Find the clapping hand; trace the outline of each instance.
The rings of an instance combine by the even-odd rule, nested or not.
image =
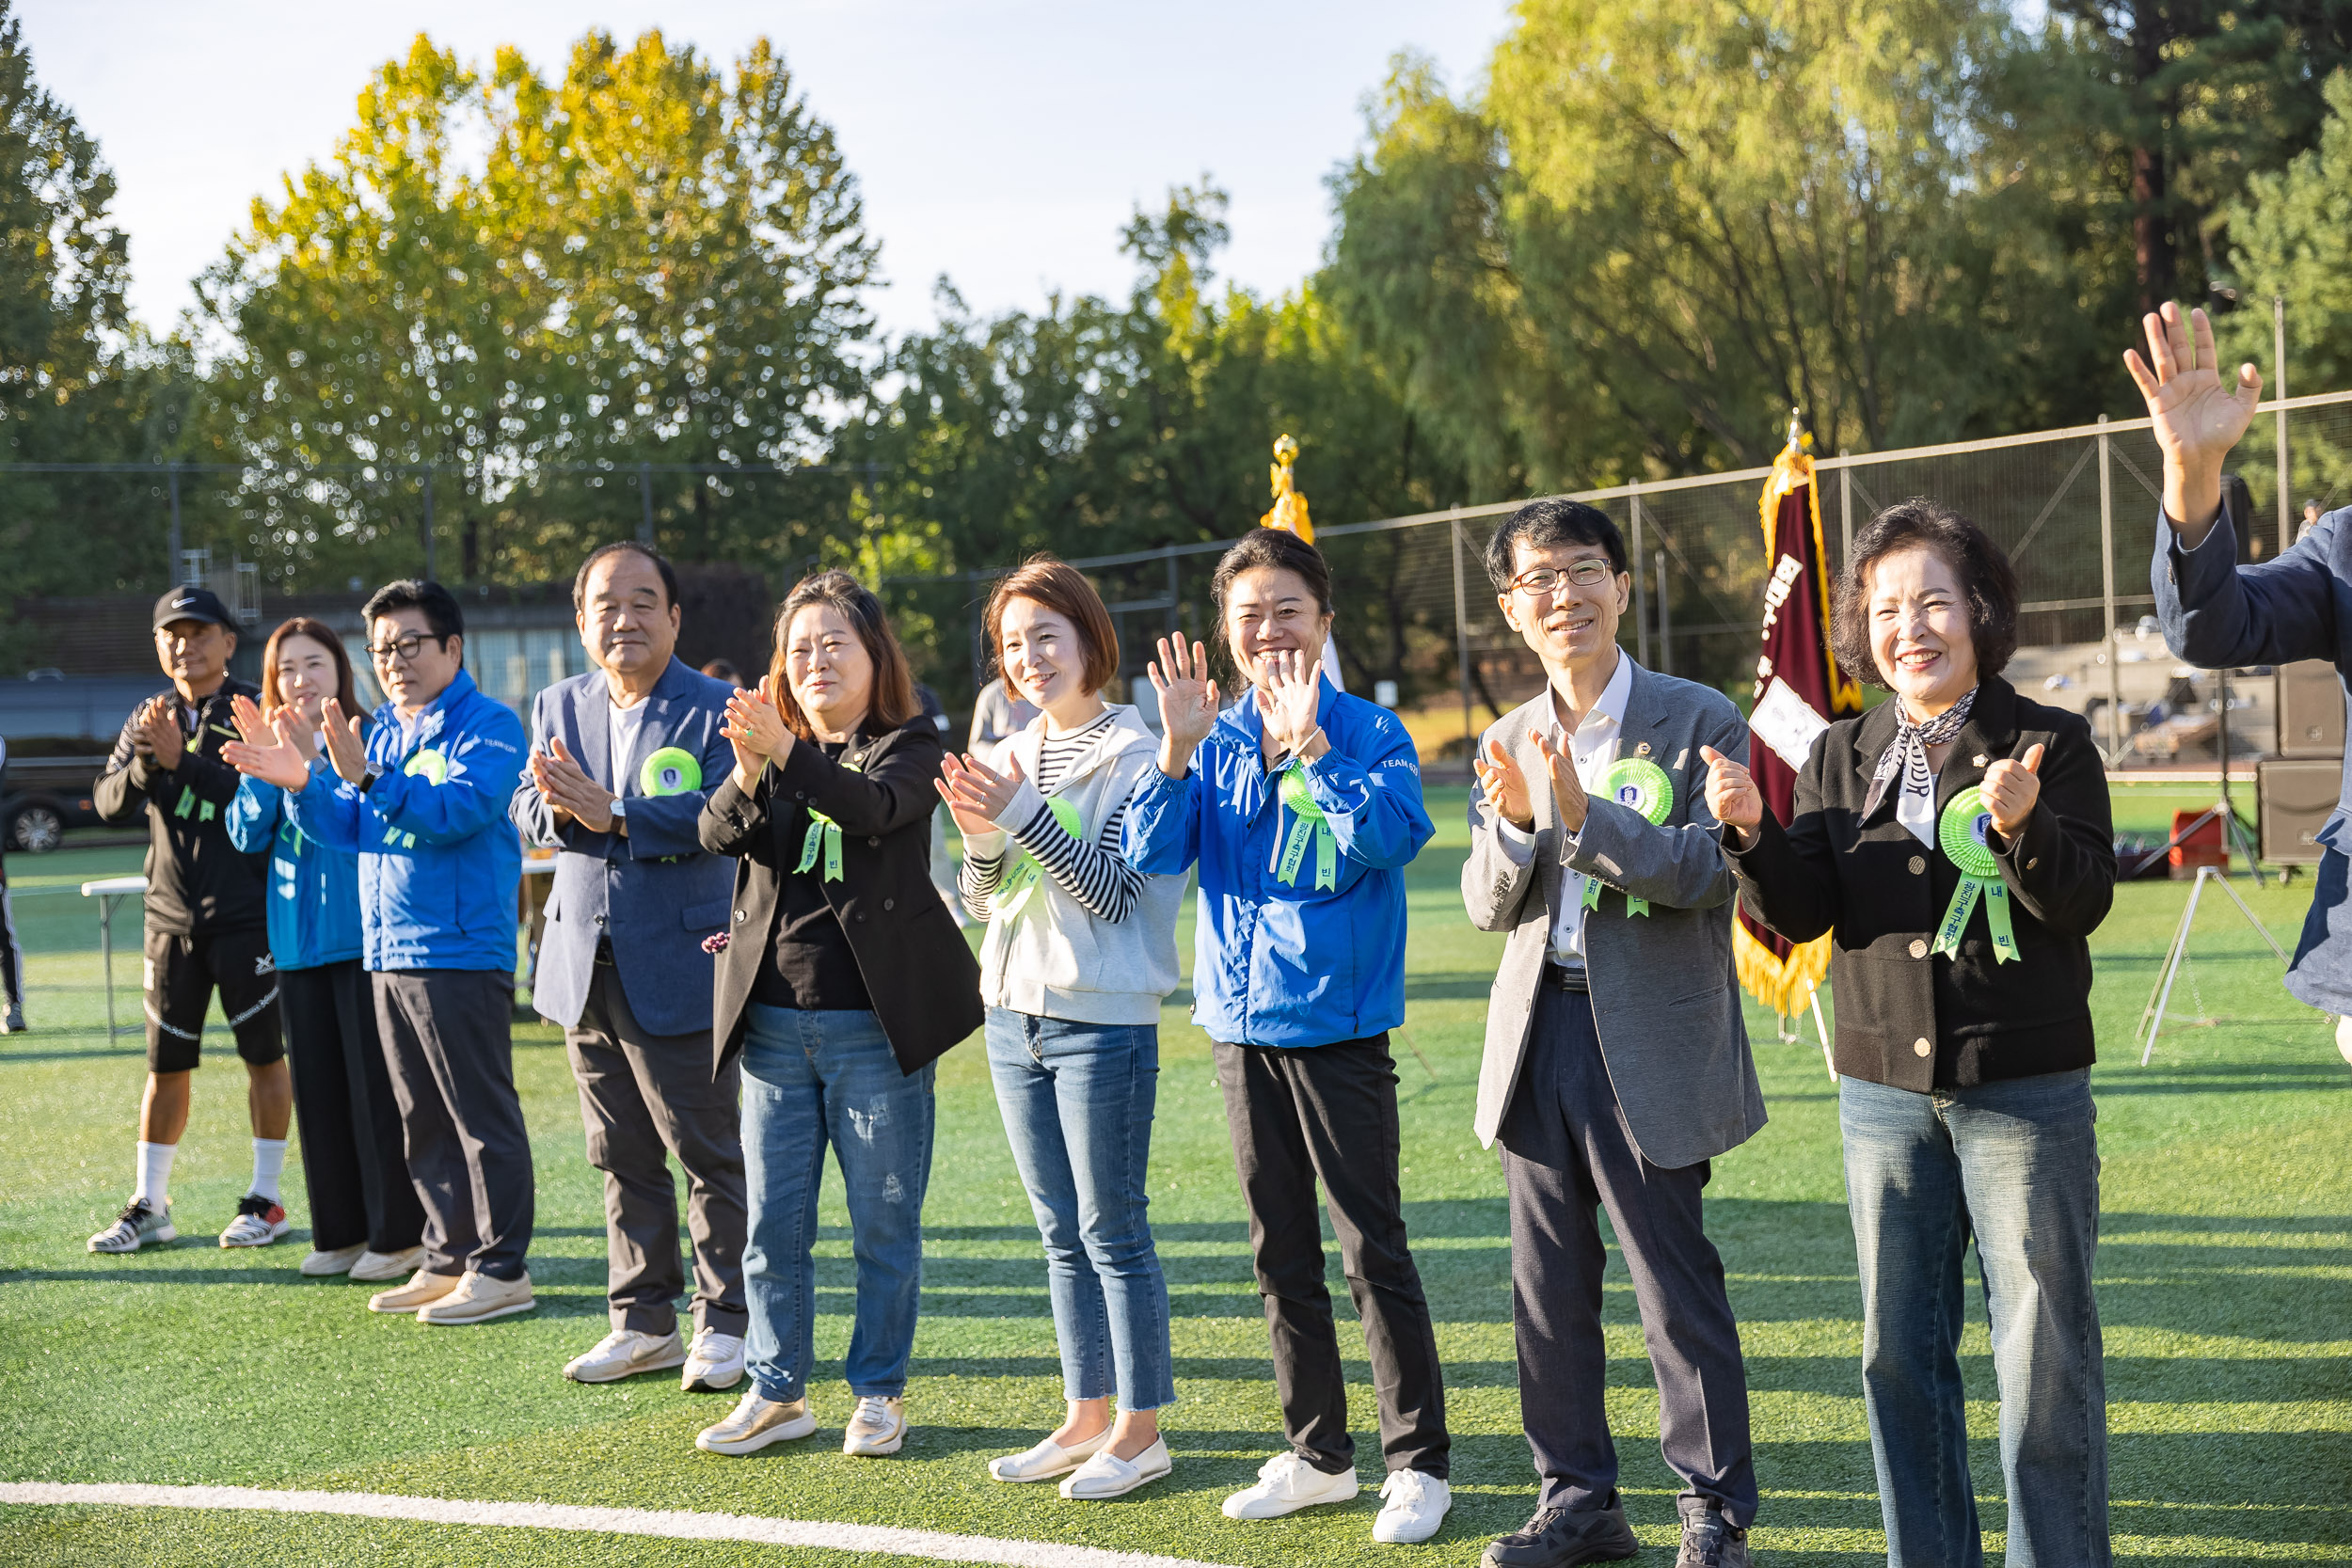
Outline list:
[[[965,836],[1000,832],[996,824],[1011,806],[1025,778],[1017,758],[1009,759],[1006,771],[997,772],[967,753],[960,762],[952,752],[944,759],[942,778],[934,785]]]
[[[1745,835],[1760,826],[1763,811],[1762,797],[1748,768],[1711,747],[1702,747],[1700,755],[1709,765],[1704,791],[1708,810],[1720,823]]]
[[[232,721],[242,739],[248,744],[264,747],[275,745],[278,737],[274,727],[278,714],[289,715],[290,722],[287,737],[301,753],[306,765],[316,758],[316,746],[310,727],[300,722],[299,713],[284,704],[264,711],[253,699],[242,693],[231,697]]]
[[[1589,799],[1578,772],[1572,753],[1565,738],[1557,742],[1544,729],[1531,729],[1530,736],[1535,745],[1550,783],[1560,824],[1567,832],[1573,834],[1581,832],[1588,812]]]
[[[309,760],[294,740],[298,721],[287,708],[278,708],[265,721],[250,700],[240,697],[235,701],[254,709],[250,726],[242,711],[236,713],[243,739],[227,743],[222,749],[222,759],[241,772],[288,791],[298,792],[306,787],[310,780]]]
[[[1164,733],[1160,757],[1160,769],[1171,778],[1182,778],[1188,770],[1192,754],[1215,725],[1219,707],[1216,685],[1209,676],[1206,650],[1197,640],[1188,646],[1180,632],[1172,642],[1165,637],[1158,641],[1159,658],[1147,664],[1147,672],[1157,695]]]
[[[1987,768],[1979,786],[1991,815],[1993,827],[2006,839],[2014,840],[2021,834],[2039,800],[2038,768],[2044,756],[2044,746],[2037,742],[2026,749],[2022,758],[1997,760]]]
[[[183,753],[185,738],[182,732],[176,700],[171,694],[162,694],[151,700],[145,710],[142,727],[146,743],[145,749],[159,768],[167,772],[177,768]]]
[[[1260,659],[1260,676],[1253,694],[1267,744],[1280,753],[1310,758],[1322,752],[1312,749],[1320,728],[1316,717],[1321,695],[1320,657],[1295,648],[1272,652]]]
[[[612,809],[615,796],[591,778],[569,752],[561,737],[550,737],[548,752],[534,752],[527,762],[534,785],[561,821],[569,818],[595,832],[613,832],[617,824]]]
[[[2127,349],[2123,359],[2146,404],[2165,467],[2164,508],[2189,548],[2201,541],[2220,509],[2220,465],[2251,422],[2263,382],[2251,362],[2241,364],[2228,384],[2220,375],[2213,331],[2203,309],[2193,309],[2185,322],[2177,305],[2168,302],[2142,319],[2150,356],[2144,361],[2137,350]]]
[[[764,677],[757,689],[737,689],[727,701],[723,730],[736,754],[734,776],[739,788],[748,795],[754,790],[766,764],[771,759],[781,766],[796,738],[785,722],[771,696],[773,677]]]
[[[1489,739],[1486,755],[1473,755],[1473,764],[1484,799],[1502,819],[1524,831],[1533,827],[1532,802],[1525,775],[1500,739]]]
[[[338,698],[330,697],[324,702],[321,731],[330,763],[340,778],[358,785],[366,776],[368,769],[359,715],[344,716]],[[281,709],[276,724],[282,736],[288,733],[286,725],[299,721]]]

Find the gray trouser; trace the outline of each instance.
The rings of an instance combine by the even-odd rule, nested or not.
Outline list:
[[[511,1037],[513,977],[495,971],[413,970],[373,973],[371,977],[381,1038],[401,1118],[408,1169],[424,1210],[425,1270],[437,1275],[474,1272],[505,1281],[522,1277],[533,1221],[535,1175],[512,1069]]]
[[[613,966],[596,964],[580,1020],[564,1037],[580,1092],[589,1163],[603,1172],[609,1253],[609,1311],[612,1327],[660,1336],[676,1329],[675,1299],[683,1292],[675,1193],[666,1156],[675,1156],[689,1180],[688,1225],[694,1251],[695,1326],[741,1337],[747,1329],[742,1261],[747,1227],[745,1167],[739,1131],[739,1067],[733,1061],[714,1083],[710,1031],[665,1036],[644,1031],[631,1010]]]

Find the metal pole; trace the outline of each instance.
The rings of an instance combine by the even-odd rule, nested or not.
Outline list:
[[[1667,556],[1661,549],[1655,554],[1655,566],[1658,588],[1661,672],[1671,675],[1674,672],[1671,635],[1671,609],[1667,575]]]
[[[1851,558],[1852,543],[1852,492],[1851,468],[1841,467],[1839,470],[1840,492],[1841,552],[1838,566],[1841,573]],[[1842,448],[1839,454],[1842,458],[1848,454]]]
[[[181,581],[183,569],[183,541],[180,490],[180,466],[175,458],[168,467],[169,519],[169,562],[168,583],[176,585]]]
[[[2110,436],[2102,427],[2096,438],[2098,450],[2105,653],[2109,687],[2109,762],[2111,766],[2121,757],[2122,732],[2115,578]],[[2099,423],[2103,428],[2108,423],[2108,415],[2101,414]]]
[[[2275,413],[2275,439],[2278,492],[2279,550],[2283,553],[2293,545],[2288,439],[2286,341],[2284,327],[2284,299],[2274,295],[2274,395],[2279,404]]]
[[[1449,521],[1453,570],[1457,660],[1457,677],[1466,747],[1475,752],[1476,733],[1472,707],[1466,588],[1463,560],[1461,522],[1457,517]]]
[[[643,509],[638,541],[650,547],[655,544],[655,528],[653,499],[651,494],[649,463],[641,462],[640,470],[641,494]]]
[[[434,500],[434,467],[428,464],[424,467],[422,483],[422,521],[425,578],[429,581],[437,578],[437,535]]]
[[[1637,623],[1637,662],[1647,668],[1650,662],[1649,633],[1645,575],[1640,568],[1644,551],[1644,517],[1640,496],[1637,492],[1629,497],[1629,517],[1631,535],[1631,559],[1633,565],[1634,608]]]
[[[1168,607],[1167,622],[1171,637],[1181,638],[1182,632],[1179,617],[1179,602],[1180,587],[1178,556],[1171,548],[1164,557],[1166,568]]]

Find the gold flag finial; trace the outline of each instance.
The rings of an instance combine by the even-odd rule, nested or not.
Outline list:
[[[1307,499],[1295,486],[1294,466],[1299,451],[1298,442],[1291,436],[1283,433],[1273,445],[1273,452],[1276,462],[1270,468],[1270,485],[1274,503],[1261,518],[1261,525],[1292,532],[1306,543],[1313,543],[1313,529],[1310,516]]]

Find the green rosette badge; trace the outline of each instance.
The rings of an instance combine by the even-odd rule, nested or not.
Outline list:
[[[1997,860],[1986,842],[1992,824],[1981,788],[1973,785],[1952,797],[1939,819],[1938,837],[1941,849],[1961,872],[1961,879],[1938,927],[1931,952],[1957,956],[1963,935],[1979,897],[1983,899],[1996,962],[2015,961],[2019,956],[2014,938],[2008,889],[2000,878]]]
[[[823,863],[822,880],[838,881],[843,879],[842,846],[843,840],[842,831],[834,819],[812,807],[808,811],[809,824],[801,857],[795,867],[795,874],[805,874],[817,865],[821,848]],[[854,764],[843,764],[848,771],[861,771]]]
[[[1002,902],[996,906],[996,912],[1008,917],[1016,913],[1041,879],[1041,867],[1037,860],[1025,852],[1021,863],[1008,879]],[[1084,842],[1086,835],[1082,816],[1069,800],[1057,797],[1047,799],[1047,804],[1057,823],[1073,839]]]
[[[1603,778],[1602,788],[1608,797],[1640,815],[1653,826],[1664,824],[1675,801],[1671,776],[1656,763],[1639,756],[1619,758],[1610,766]],[[1597,909],[1603,882],[1587,876],[1582,902],[1585,909]],[[1651,910],[1647,900],[1627,894],[1627,914],[1647,916]]]
[[[1283,771],[1279,790],[1279,802],[1293,815],[1293,826],[1281,847],[1276,873],[1281,882],[1295,887],[1311,840],[1315,849],[1315,888],[1333,889],[1336,885],[1336,842],[1322,809],[1313,800],[1300,764],[1295,764]]]
[[[702,780],[699,760],[691,753],[680,748],[665,747],[648,755],[642,764],[639,778],[641,793],[649,796],[667,796],[693,791],[701,787]]]

